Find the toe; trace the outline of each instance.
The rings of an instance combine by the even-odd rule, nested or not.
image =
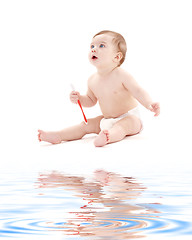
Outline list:
[[[38,136],[38,140],[41,141],[42,141],[41,138],[40,134],[41,135],[39,132]]]
[[[108,130],[104,130],[103,133],[104,133],[106,137],[107,143],[109,142],[109,134]]]

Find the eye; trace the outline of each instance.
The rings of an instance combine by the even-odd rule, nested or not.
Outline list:
[[[103,48],[106,46],[104,44],[99,44],[101,45],[98,47]]]
[[[91,49],[95,48],[94,47],[94,45],[91,45]]]

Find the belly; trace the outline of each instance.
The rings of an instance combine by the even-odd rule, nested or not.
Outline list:
[[[120,116],[126,113],[137,106],[138,104],[136,100],[134,99],[130,99],[127,101],[128,100],[120,101],[115,101],[111,100],[109,101],[99,102],[102,113],[105,119],[106,118],[115,118]]]

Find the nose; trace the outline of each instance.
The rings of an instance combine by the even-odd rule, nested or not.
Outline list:
[[[96,47],[95,47],[91,49],[92,54],[93,53],[96,52]]]

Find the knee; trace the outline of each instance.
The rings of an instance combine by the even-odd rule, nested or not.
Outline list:
[[[80,125],[82,129],[86,129],[88,124],[83,121],[80,123]]]
[[[140,119],[138,117],[134,116],[134,126],[137,130],[138,128],[138,133],[140,131],[142,127],[142,123]]]
[[[81,129],[83,129],[85,134],[88,134],[92,132],[92,129],[89,118],[87,123],[84,122],[84,121],[80,123]]]
[[[130,123],[131,128],[133,132],[132,134],[136,134],[140,132],[142,128],[142,124],[140,119],[138,117],[134,116],[133,115],[131,119],[132,121]]]
[[[126,136],[127,134],[127,128],[125,126],[121,125],[117,126],[117,129],[116,129],[121,136]]]
[[[135,116],[132,116],[132,115],[126,118],[127,119],[121,121],[119,125],[119,130],[122,134],[129,135],[133,135],[139,133],[142,127],[142,123],[141,123],[140,119]]]
[[[88,120],[87,124],[84,122],[83,122],[80,124],[81,126],[84,130],[86,134],[94,133],[98,134],[100,131],[100,121],[102,118],[102,116],[100,116],[95,118],[89,119]]]

